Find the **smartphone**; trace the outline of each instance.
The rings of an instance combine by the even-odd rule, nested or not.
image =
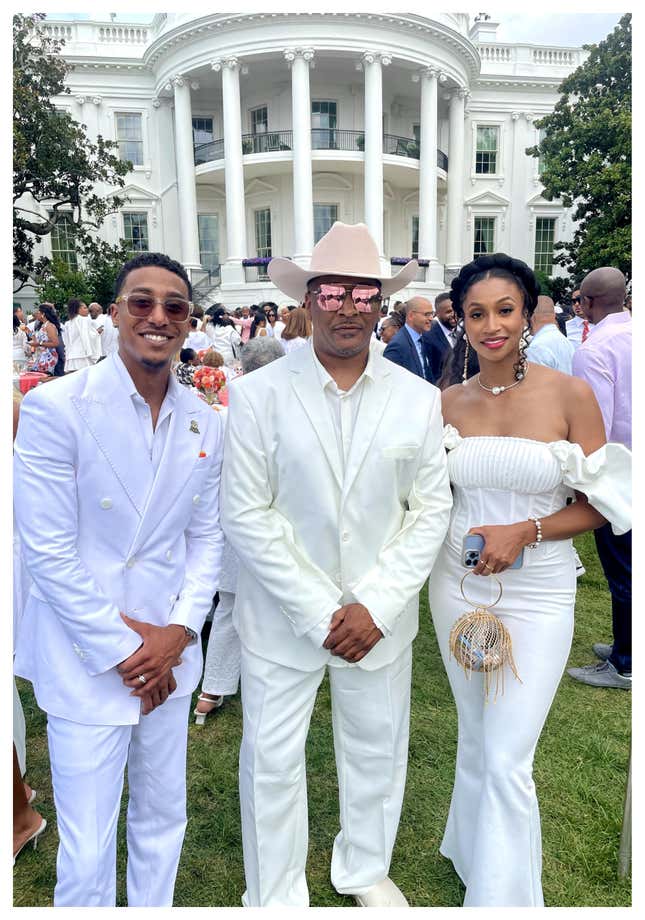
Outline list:
[[[464,567],[472,569],[479,563],[480,556],[485,544],[483,537],[478,534],[467,534],[464,538],[462,560]],[[523,547],[518,556],[509,568],[512,569],[518,569],[522,567],[523,563]]]

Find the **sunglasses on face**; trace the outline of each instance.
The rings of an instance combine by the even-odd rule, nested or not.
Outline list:
[[[572,303],[578,303],[578,305],[581,301],[581,298],[579,297],[576,297],[572,298]]]
[[[164,310],[168,319],[177,322],[183,322],[188,320],[193,308],[192,302],[178,297],[171,296],[165,299],[156,298],[145,294],[130,293],[118,296],[115,302],[124,301],[129,315],[133,318],[147,318],[152,312],[158,302]]]
[[[359,312],[371,313],[375,307],[380,307],[382,300],[380,289],[374,286],[361,285],[322,284],[311,292],[315,298],[320,310],[332,312],[338,311],[345,301],[348,294],[351,296],[353,304]]]

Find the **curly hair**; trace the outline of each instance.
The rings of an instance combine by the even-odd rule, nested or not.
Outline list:
[[[453,307],[458,318],[463,319],[463,304],[467,291],[476,283],[489,277],[500,278],[512,281],[516,284],[522,293],[526,315],[529,320],[537,305],[537,299],[540,293],[540,287],[534,273],[528,265],[521,260],[513,258],[503,253],[496,253],[483,255],[462,267],[458,275],[451,282],[451,296]]]
[[[121,268],[116,278],[114,292],[114,301],[117,298],[129,273],[139,268],[148,267],[160,267],[178,276],[185,284],[188,290],[188,299],[192,301],[192,286],[184,266],[163,253],[153,252],[141,252],[125,263]]]

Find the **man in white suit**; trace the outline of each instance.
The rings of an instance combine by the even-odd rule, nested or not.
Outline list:
[[[162,254],[144,253],[125,264],[117,280],[112,316],[119,331],[119,351],[100,363],[30,392],[23,402],[15,450],[15,506],[22,551],[33,582],[17,637],[15,671],[32,682],[38,703],[48,714],[48,739],[60,841],[57,864],[56,906],[114,906],[116,885],[116,830],[126,764],[129,788],[127,897],[129,906],[171,906],[176,872],[185,830],[185,766],[188,706],[202,669],[201,648],[197,640],[215,590],[223,540],[217,511],[223,434],[219,416],[170,375],[171,358],[185,338],[191,307],[191,286],[182,266]]]
[[[298,350],[232,385],[223,474],[221,514],[224,530],[241,559],[234,618],[241,639],[244,728],[240,757],[240,791],[247,906],[308,906],[305,870],[308,837],[304,748],[317,689],[329,664],[336,759],[339,779],[341,828],[334,845],[330,878],[338,892],[354,896],[360,906],[405,906],[408,902],[388,875],[402,803],[407,763],[412,641],[418,629],[418,592],[427,577],[446,532],[451,501],[442,436],[439,390],[370,350],[370,338],[383,298],[402,288],[417,272],[416,262],[409,263],[395,278],[381,278],[377,248],[364,225],[349,226],[337,222],[315,247],[308,271],[285,259],[273,259],[267,271],[278,288],[298,302],[303,301],[313,320],[313,346]]]

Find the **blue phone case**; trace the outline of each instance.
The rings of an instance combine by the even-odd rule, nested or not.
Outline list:
[[[464,538],[462,560],[464,567],[472,569],[478,564],[480,556],[485,544],[483,537],[478,534],[467,534]],[[512,569],[518,569],[522,567],[523,563],[523,547],[518,556],[509,568]]]

